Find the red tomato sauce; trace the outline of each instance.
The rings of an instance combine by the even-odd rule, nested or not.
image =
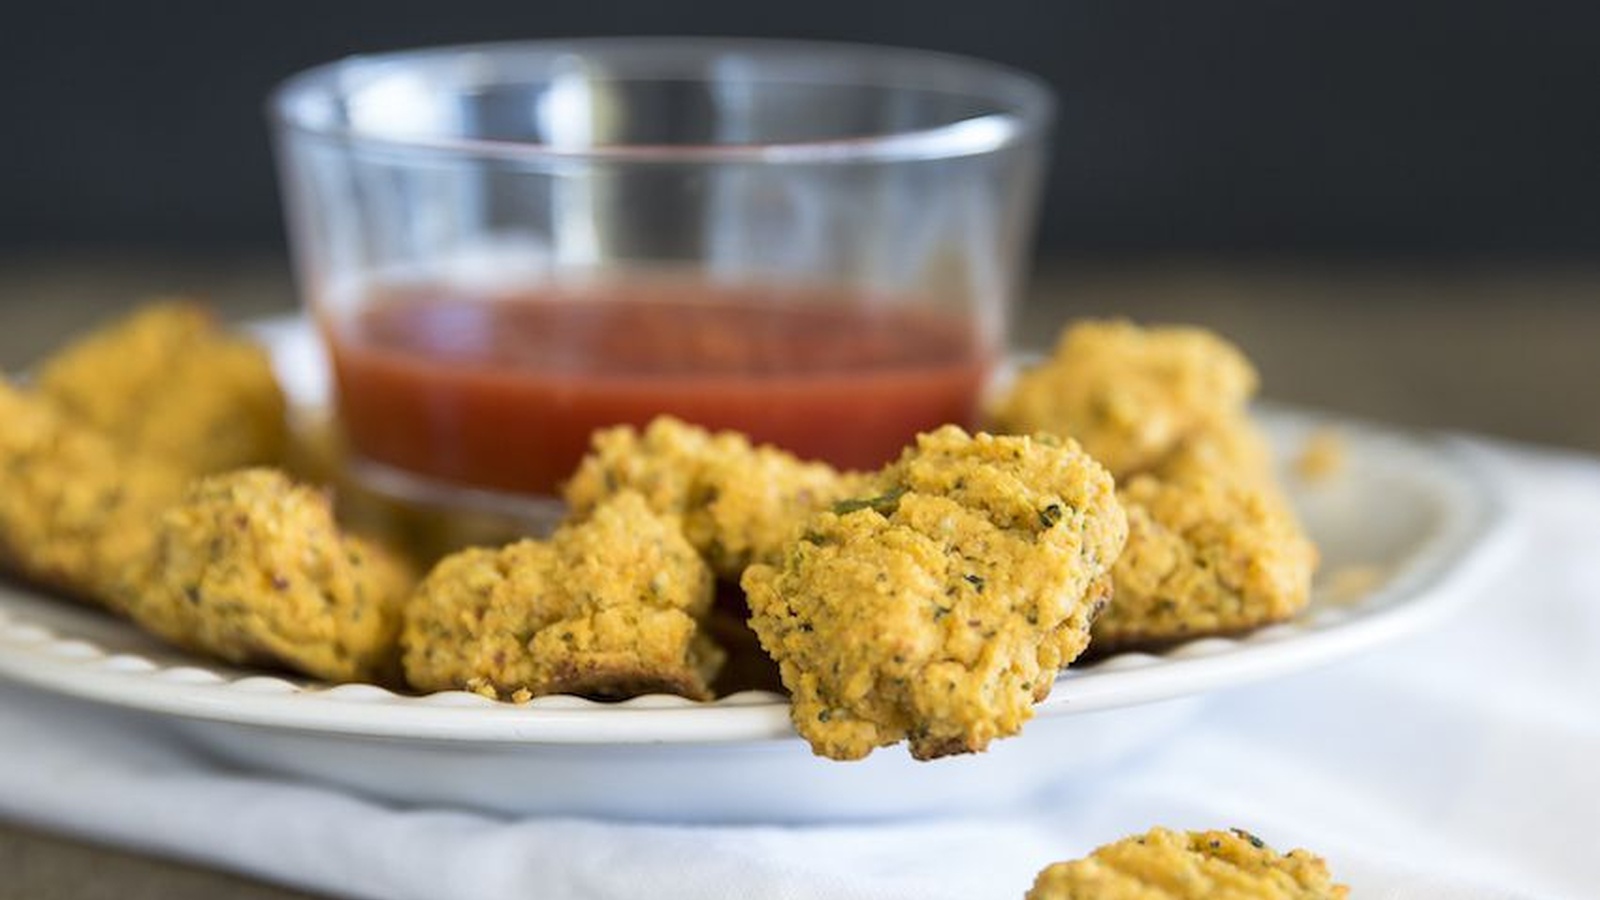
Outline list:
[[[887,298],[820,291],[627,282],[618,284],[479,295],[418,288],[387,292],[346,322],[324,322],[335,367],[339,415],[352,448],[362,457],[420,475],[469,486],[529,493],[554,493],[579,462],[594,430],[621,423],[641,425],[664,412],[709,428],[737,430],[796,453],[847,468],[873,468],[893,458],[916,433],[948,422],[972,426],[992,357],[964,317],[917,309]]]

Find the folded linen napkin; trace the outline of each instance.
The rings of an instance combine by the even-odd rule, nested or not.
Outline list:
[[[322,892],[361,898],[800,898],[1020,898],[1040,867],[1151,826],[1248,828],[1281,849],[1302,845],[1321,853],[1358,898],[1592,897],[1600,880],[1600,549],[1600,461],[1486,447],[1482,455],[1506,476],[1523,527],[1524,549],[1509,569],[1475,588],[1479,599],[1443,628],[1321,670],[1216,695],[1187,729],[1108,770],[1000,813],[865,825],[786,827],[695,827],[560,819],[511,820],[457,811],[392,808],[327,788],[231,771],[190,750],[152,719],[0,684],[0,817],[163,855],[180,857]]]

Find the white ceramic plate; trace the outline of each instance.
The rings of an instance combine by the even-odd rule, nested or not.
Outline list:
[[[557,813],[701,821],[790,821],[887,816],[1001,803],[1144,746],[1182,723],[1203,693],[1325,663],[1432,626],[1470,594],[1464,589],[1504,554],[1509,528],[1495,483],[1465,448],[1450,439],[1416,436],[1273,407],[1261,413],[1278,449],[1292,453],[1315,428],[1335,426],[1346,442],[1347,462],[1339,476],[1313,486],[1289,479],[1292,496],[1324,558],[1312,605],[1300,619],[1237,639],[1201,639],[1157,654],[1123,653],[1064,673],[1021,737],[995,743],[989,753],[916,764],[899,748],[882,749],[862,763],[835,763],[813,757],[791,729],[786,701],[774,694],[746,693],[703,704],[658,694],[611,705],[558,695],[515,707],[459,692],[407,697],[368,685],[329,686],[210,663],[163,647],[121,620],[0,583],[0,674],[51,691],[151,714],[228,761],[338,784],[394,801],[459,805],[519,813]],[[266,329],[296,399],[315,398],[325,386],[322,369],[300,327]]]

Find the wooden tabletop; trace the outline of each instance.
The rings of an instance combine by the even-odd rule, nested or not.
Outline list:
[[[1018,345],[1045,348],[1063,322],[1072,317],[1121,315],[1147,321],[1184,321],[1210,325],[1239,342],[1261,367],[1266,396],[1406,425],[1461,429],[1600,453],[1600,266],[1515,265],[1229,264],[1186,261],[1046,264],[1018,318]],[[230,319],[289,312],[296,305],[286,267],[279,259],[219,257],[200,259],[99,254],[0,258],[0,370],[30,365],[63,338],[145,297],[182,293],[210,297]],[[226,875],[52,836],[16,823],[0,825],[0,896],[49,900],[234,897],[252,900],[310,897]]]

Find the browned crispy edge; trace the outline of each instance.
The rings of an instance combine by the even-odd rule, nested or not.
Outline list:
[[[707,701],[713,699],[712,693],[697,673],[687,667],[668,671],[653,671],[640,666],[624,664],[581,663],[563,659],[555,668],[555,673],[540,694],[564,693],[606,700],[622,700],[648,693],[668,693],[694,700]]]

